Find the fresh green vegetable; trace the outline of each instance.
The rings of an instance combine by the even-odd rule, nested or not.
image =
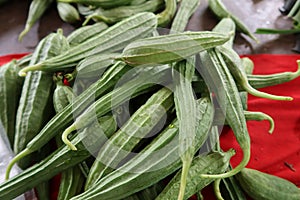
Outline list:
[[[162,0],[149,0],[145,2],[145,3],[137,5],[131,5],[113,8],[112,9],[104,10],[101,7],[97,9],[91,14],[87,16],[86,15],[86,19],[83,24],[84,24],[88,23],[92,18],[94,21],[102,21],[108,24],[113,24],[122,20],[128,17],[132,16],[141,12],[151,12],[155,13],[164,7],[164,1]]]
[[[140,38],[146,37],[156,28],[157,22],[155,15],[152,13],[147,12],[143,12],[128,18],[110,27],[91,39],[87,40],[80,44],[72,47],[67,51],[62,54],[51,59],[48,59],[42,62],[23,68],[19,73],[20,76],[25,76],[27,72],[32,71],[40,70],[47,71],[60,71],[69,69],[74,67],[77,63],[79,61],[83,59],[87,56],[91,56],[103,52],[107,53],[116,51],[121,49],[134,40]]]
[[[78,196],[72,198],[72,200],[79,199],[122,199],[148,187],[155,183],[163,179],[180,168],[181,164],[178,147],[178,123],[176,119],[175,121],[165,128],[165,130],[148,145],[142,151],[142,152],[134,157],[122,166],[116,170],[101,179],[92,187]],[[197,112],[198,123],[196,135],[195,150],[197,151],[202,146],[208,135],[213,119],[214,112],[212,104],[209,97],[204,97],[197,101]]]
[[[244,72],[247,76],[253,74],[254,66],[254,62],[253,64],[252,60],[247,57],[243,57],[245,58],[241,58],[241,70],[244,71]],[[248,110],[248,93],[246,91],[242,91],[238,94],[240,94],[240,96],[243,107],[244,110]]]
[[[300,197],[300,189],[295,185],[291,182],[285,179],[272,175],[253,169],[248,168],[244,168],[241,172],[236,175],[237,178],[240,184],[243,189],[249,196],[255,200],[283,200],[281,199],[298,200]]]
[[[61,111],[71,103],[72,103],[73,99],[75,99],[75,95],[71,87],[63,84],[63,76],[61,75],[57,75],[55,78],[56,83],[56,87],[53,94],[53,102],[54,108],[56,112],[57,113],[61,112]]]
[[[220,33],[224,33],[235,32],[236,26],[233,20],[229,17],[225,17],[224,19],[223,17],[213,29],[213,31],[220,32]],[[227,42],[222,45],[230,49],[233,48],[234,38],[235,38],[235,34],[233,34]]]
[[[35,72],[30,72],[25,79],[16,116],[16,121],[14,145],[14,152],[17,154],[21,152],[31,140],[32,138],[36,136],[46,123],[54,114],[52,100],[52,95],[54,87],[52,74],[37,71]],[[56,33],[50,34],[40,41],[33,54],[30,62],[30,66],[34,64],[55,56],[68,49],[69,47],[66,39],[60,30]],[[33,163],[37,155],[32,155],[19,162],[18,164],[23,170],[29,166]]]
[[[96,55],[86,57],[86,58],[79,62],[77,66],[76,65],[77,74],[78,78],[92,78],[96,77],[97,78],[101,76],[106,69],[107,68],[115,62],[114,57],[121,55],[118,53],[111,53],[109,54],[94,54]]]
[[[166,113],[173,105],[173,93],[169,89],[164,87],[152,95],[147,101],[144,105],[142,105],[120,129],[119,131],[115,133],[105,145],[101,148],[97,157],[90,170],[90,172],[86,182],[85,189],[87,189],[94,185],[99,180],[106,175],[112,171],[117,168],[118,164],[127,156],[131,153],[135,146],[145,137],[150,134],[154,127],[162,120]]]
[[[223,60],[222,55],[215,50],[211,49],[206,52],[202,52],[200,56],[203,66],[207,66],[202,68],[201,67],[202,73],[206,75],[206,82],[211,84],[207,85],[210,89],[210,90],[214,91],[221,108],[224,113],[226,113],[226,119],[229,125],[232,129],[234,133],[235,137],[241,148],[243,152],[243,158],[241,162],[237,166],[237,167],[230,171],[222,174],[214,175],[206,174],[202,174],[201,177],[206,178],[224,178],[229,177],[237,173],[246,166],[249,161],[250,157],[250,139],[246,124],[246,122],[240,97],[236,85],[232,76]],[[212,83],[216,83],[218,85],[213,85]]]
[[[56,150],[49,156],[40,162],[28,168],[19,174],[11,178],[5,182],[0,185],[0,199],[12,199],[16,197],[39,184],[44,181],[48,180],[57,174],[68,168],[76,165],[91,156],[91,155],[88,149],[95,148],[99,148],[105,141],[108,138],[113,134],[116,129],[116,125],[114,120],[112,116],[104,116],[99,119],[99,125],[97,121],[92,125],[82,130],[76,135],[72,141],[78,146],[78,151],[74,151],[70,150],[67,146],[63,146]]]
[[[68,200],[72,197],[80,193],[84,184],[84,178],[82,174],[81,170],[78,165],[67,169],[64,171],[62,173],[61,177],[59,190],[57,198],[59,200]]]
[[[84,184],[84,177],[81,171],[80,164],[79,164],[62,171],[60,179],[60,183],[58,193],[57,199],[60,200],[65,200],[69,199],[73,196],[77,195],[81,190]],[[54,91],[53,97],[53,101],[54,107],[57,113],[64,109],[67,106],[72,103],[72,101],[75,97],[72,88],[63,84],[62,79],[63,79],[62,75],[58,75],[55,77],[56,81],[56,87]],[[64,146],[60,136],[61,135],[57,135],[56,138],[56,143],[58,147]]]
[[[76,150],[76,147],[69,141],[67,137],[72,131],[85,127],[91,123],[95,116],[99,117],[103,115],[108,112],[116,106],[120,105],[122,103],[130,97],[132,98],[149,91],[153,89],[154,84],[162,83],[166,79],[166,75],[169,71],[169,66],[162,66],[160,67],[149,67],[147,68],[135,78],[127,82],[121,86],[116,88],[96,101],[87,109],[79,116],[75,119],[74,123],[67,128],[65,130],[62,135],[62,139],[72,150]]]
[[[130,4],[131,5],[139,5],[144,3],[148,0],[132,0]]]
[[[128,64],[133,66],[153,64],[159,65],[160,64],[166,64],[183,60],[188,57],[210,48],[220,45],[226,42],[230,38],[230,34],[225,35],[225,34],[218,33],[207,31],[203,31],[199,32],[189,32],[179,33],[168,35],[156,36],[138,40],[134,41],[124,48],[121,58],[116,58],[122,60]]]
[[[17,60],[13,60],[10,62],[5,64],[0,67],[0,109],[1,110],[0,115],[0,120],[8,138],[11,146],[13,146],[14,142],[15,134],[15,125],[17,109],[19,104],[19,100],[21,93],[22,87],[24,80],[24,78],[18,76],[17,74],[20,69],[17,63]]]
[[[63,21],[68,23],[73,24],[80,21],[80,17],[78,12],[76,8],[72,5],[68,3],[58,2],[57,3],[57,10],[60,17]]]
[[[126,65],[122,63],[118,62],[112,67],[96,82],[85,91],[74,99],[74,102],[66,107],[60,112],[55,115],[31,141],[27,144],[25,149],[14,157],[7,166],[6,175],[8,177],[11,169],[14,164],[26,156],[38,150],[42,147],[54,137],[58,134],[72,122],[74,114],[79,115],[76,112],[80,113],[93,102],[93,100],[98,98],[109,91],[116,83],[130,68]]]
[[[227,48],[223,46],[218,46],[217,49],[222,55],[226,63],[228,68],[235,79],[244,90],[251,94],[255,96],[271,99],[276,100],[290,100],[294,99],[292,97],[280,96],[274,95],[259,91],[253,88],[248,82],[246,73],[241,70],[240,66],[242,65],[240,59],[238,55],[234,50]]]
[[[200,155],[194,158],[190,169],[188,173],[187,182],[187,187],[186,191],[184,195],[184,199],[188,199],[190,197],[198,191],[202,189],[206,186],[213,182],[213,179],[208,179],[200,177],[199,174],[204,173],[220,173],[226,170],[229,165],[229,160],[235,153],[233,149],[232,149],[224,153],[216,152],[205,155]],[[164,199],[172,200],[176,200],[180,185],[180,170],[172,179],[164,189],[162,192],[155,200],[166,200]]]
[[[252,39],[257,42],[258,42],[257,38],[255,37],[243,22],[239,20],[239,18],[234,15],[230,12],[228,10],[221,0],[209,0],[208,3],[209,3],[209,7],[215,15],[219,18],[225,18],[229,17],[235,22],[237,30],[238,30],[247,35]]]
[[[36,22],[44,13],[53,2],[55,0],[32,0],[30,4],[29,10],[25,26],[24,30],[21,32],[19,36],[19,40],[21,41],[25,35],[29,32],[32,27]]]
[[[132,0],[99,0],[58,0],[58,2],[74,3],[85,4],[89,5],[96,6],[104,8],[111,8],[126,5],[130,4]]]
[[[182,173],[181,185],[179,194],[178,199],[183,199],[186,183],[187,185],[187,178],[189,170],[195,151],[196,124],[196,101],[193,93],[192,84],[191,86],[192,77],[194,74],[195,67],[193,63],[189,63],[187,62],[194,59],[188,59],[188,61],[183,61],[176,63],[173,69],[173,80],[175,85],[174,92],[174,98],[176,110],[176,114],[179,122],[179,152],[182,162],[183,166]]]
[[[92,38],[99,34],[103,31],[109,27],[104,23],[103,22],[99,22],[92,25],[89,25],[81,27],[77,29],[76,29],[67,36],[67,39],[69,43],[71,46],[76,45],[78,45],[86,41],[87,40]]]
[[[198,7],[201,1],[197,0],[182,0],[179,8],[177,11],[173,21],[172,20],[171,28],[171,32],[183,32],[185,29],[188,23],[189,18],[192,16]]]
[[[247,75],[249,83],[255,88],[262,88],[266,87],[280,84],[291,81],[300,76],[300,60],[297,61],[298,67],[297,71],[293,72],[287,72],[277,73],[266,75]]]

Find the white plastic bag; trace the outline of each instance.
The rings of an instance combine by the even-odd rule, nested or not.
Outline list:
[[[9,162],[13,157],[14,155],[10,147],[8,139],[1,121],[0,122],[0,183],[4,182],[5,180],[5,176],[6,168]],[[16,175],[22,171],[20,168],[15,165],[12,169],[10,175],[10,177],[12,177]],[[25,194],[32,200],[33,199],[37,199],[34,194],[33,190]],[[20,195],[20,196],[14,199],[18,200],[25,200],[25,195]]]

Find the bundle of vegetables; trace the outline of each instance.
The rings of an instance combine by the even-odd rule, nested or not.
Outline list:
[[[245,120],[270,120],[270,133],[274,127],[272,118],[265,113],[247,111],[247,93],[264,98],[288,101],[293,98],[261,92],[257,89],[290,81],[300,76],[300,68],[295,72],[287,72],[268,75],[252,75],[253,65],[250,59],[239,57],[232,47],[236,30],[240,30],[255,39],[244,24],[228,11],[221,1],[209,0],[210,9],[222,19],[212,31],[200,31],[194,32],[184,31],[188,21],[198,6],[199,0],[182,0],[179,8],[171,24],[170,35],[161,35],[155,30],[163,16],[147,12],[135,14],[109,27],[101,23],[77,29],[67,37],[64,37],[61,30],[50,34],[40,42],[33,53],[20,60],[10,62],[0,68],[1,82],[1,118],[16,154],[8,166],[6,176],[7,180],[0,185],[0,199],[12,199],[32,188],[36,187],[40,199],[47,199],[47,181],[56,175],[61,174],[58,199],[187,199],[195,194],[201,198],[201,189],[214,182],[216,196],[222,200],[219,185],[221,180],[234,187],[228,187],[229,192],[241,199],[245,199],[241,187],[254,199],[299,199],[300,191],[296,186],[285,180],[245,168],[250,158],[250,139]],[[228,124],[233,130],[236,139],[243,151],[243,160],[234,168],[230,168],[230,159],[235,153],[233,149],[223,152],[218,141],[218,125]],[[10,178],[9,174],[12,167],[16,163],[25,170],[18,175]],[[36,159],[47,146],[56,142],[58,148]],[[211,148],[204,154],[198,154],[208,137]],[[277,187],[279,192],[284,187],[285,193],[275,193]],[[174,9],[166,6],[166,14]],[[263,190],[259,187],[266,184],[270,185]],[[166,178],[172,179],[165,185]],[[97,1],[85,1],[93,3]]]
[[[77,24],[82,22],[82,18],[87,18],[83,21],[83,25],[86,25],[91,19],[95,22],[102,22],[111,25],[116,23],[126,18],[142,12],[151,12],[157,14],[158,18],[158,26],[165,26],[170,22],[174,15],[176,11],[177,4],[176,0],[113,0],[93,0],[89,1],[83,0],[32,0],[30,5],[28,14],[24,30],[19,34],[19,41],[29,32],[32,27],[41,17],[49,7],[56,3],[56,7],[60,18],[65,22],[72,24]]]

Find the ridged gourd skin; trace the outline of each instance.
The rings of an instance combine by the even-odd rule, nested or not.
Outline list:
[[[52,101],[53,97],[52,96],[54,88],[53,74],[40,71],[29,72],[25,78],[23,87],[16,116],[16,120],[14,148],[14,152],[17,154],[24,150],[26,146],[31,139],[36,136],[43,127],[51,118],[55,114]],[[60,54],[68,49],[69,45],[66,38],[64,37],[61,28],[55,33],[51,33],[41,40],[33,53],[29,64],[32,65]],[[18,163],[20,167],[24,169],[26,168],[35,161],[35,156],[29,156]]]
[[[100,149],[96,159],[93,164],[90,170],[89,176],[87,178],[85,188],[89,188],[95,184],[99,180],[106,175],[113,171],[122,160],[131,153],[135,146],[137,146],[141,139],[147,136],[166,116],[166,112],[172,108],[174,104],[173,99],[173,95],[172,91],[165,87],[164,87],[152,95],[130,118],[115,134],[111,137],[110,142],[107,143]]]
[[[191,56],[208,49],[215,47],[224,43],[229,40],[232,33],[226,34],[219,33],[215,32],[207,31],[191,32],[187,31],[183,33],[176,33],[168,35],[164,35],[151,37],[134,41],[124,48],[121,58],[117,58],[123,61],[132,66],[147,65],[155,65],[166,64],[183,60]]]
[[[244,168],[241,172],[236,175],[237,178],[242,188],[249,196],[255,200],[300,200],[300,189],[296,185],[289,181],[285,179],[272,175],[253,169],[248,168]]]
[[[133,0],[100,0],[58,0],[58,2],[74,3],[85,4],[93,6],[101,7],[105,9],[121,6],[130,4]]]
[[[41,62],[31,65],[20,70],[19,75],[22,76],[26,76],[26,73],[30,71],[37,71],[35,70],[48,71],[53,72],[62,71],[74,68],[78,62],[86,57],[101,53],[110,53],[115,52],[122,49],[127,45],[133,41],[142,38],[147,37],[154,31],[157,26],[157,21],[156,17],[153,13],[147,12],[143,12],[135,15],[119,22],[108,28],[99,34],[89,39],[78,45],[73,46],[68,50],[61,54],[50,59],[47,59]]]
[[[22,91],[22,87],[24,82],[24,78],[20,77],[17,75],[20,68],[16,60],[12,60],[11,62],[5,64],[0,67],[0,100],[1,98],[0,107],[0,120],[4,129],[9,140],[10,145],[13,147],[14,142],[15,138],[15,129],[16,115],[19,104],[19,99]]]
[[[216,179],[211,179],[201,178],[198,174],[205,173],[222,173],[228,168],[230,159],[235,153],[233,149],[232,149],[227,152],[223,153],[219,152],[215,152],[205,155],[200,155],[193,159],[189,172],[188,171],[186,190],[184,195],[184,199],[187,199],[197,192],[201,190]],[[155,200],[166,200],[164,199],[172,200],[177,200],[180,185],[180,181],[181,171],[179,171],[172,179],[160,194]]]
[[[0,184],[0,199],[13,199],[16,197],[33,188],[39,184],[44,181],[49,180],[54,176],[71,167],[85,160],[92,155],[88,149],[94,148],[98,148],[115,132],[117,127],[116,123],[114,119],[111,115],[107,115],[98,119],[98,122],[96,122],[87,128],[79,131],[72,139],[72,142],[77,145],[78,150],[74,151],[70,150],[67,146],[62,146],[40,162],[28,168],[19,174]],[[99,131],[100,127],[104,132]]]
[[[175,120],[161,132],[154,141],[144,148],[142,152],[120,167],[119,169],[112,172],[99,181],[83,193],[72,198],[72,200],[85,199],[122,199],[154,184],[163,179],[177,170],[181,168],[181,162],[178,151],[178,121]],[[195,145],[195,150],[199,150],[207,138],[213,121],[214,111],[213,105],[208,97],[197,99],[197,118],[198,122]],[[164,152],[162,155],[161,150]]]

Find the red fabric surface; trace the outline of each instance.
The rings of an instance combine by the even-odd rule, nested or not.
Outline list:
[[[19,59],[28,54],[29,53],[21,53],[19,54],[10,54],[2,56],[0,56],[0,65],[2,65],[8,62],[13,59]]]
[[[260,111],[270,115],[274,119],[275,125],[275,129],[272,135],[268,134],[269,125],[267,121],[251,121],[247,122],[249,132],[251,139],[251,159],[247,167],[256,169],[287,179],[291,181],[300,187],[300,101],[300,77],[290,82],[266,88],[259,90],[266,92],[279,95],[291,96],[295,99],[292,101],[277,101],[255,97],[251,95],[248,95],[248,111]],[[288,71],[296,71],[298,67],[297,66],[296,60],[300,59],[300,55],[251,55],[250,57],[253,61],[255,65],[254,70],[254,74],[267,74]],[[221,138],[221,147],[225,150],[233,147],[237,150],[237,154],[232,158],[231,163],[235,167],[242,158],[242,154],[234,138],[231,130],[227,129],[223,131]],[[292,169],[286,165],[293,165]]]
[[[300,187],[300,99],[300,77],[290,82],[266,88],[259,90],[279,95],[291,96],[295,99],[289,102],[287,101],[277,101],[260,98],[249,95],[248,106],[248,111],[260,111],[270,115],[275,120],[275,129],[272,135],[268,134],[269,125],[267,121],[251,121],[247,122],[248,127],[251,139],[251,159],[247,167],[256,169],[287,179],[291,181]],[[257,55],[247,55],[254,63],[254,74],[268,74],[289,71],[297,71],[297,65],[296,60],[300,59],[300,55],[276,55],[261,54]],[[242,154],[240,148],[235,140],[232,132],[228,127],[224,127],[221,136],[221,146],[223,150],[227,150],[233,148],[237,151],[236,155],[232,158],[231,163],[234,167],[238,164],[242,158]],[[17,59],[27,54],[18,54],[16,55],[9,55],[0,57],[0,65],[14,58]],[[211,200],[215,199],[210,188],[206,188],[203,192],[205,199]],[[55,180],[59,180],[58,176]]]

